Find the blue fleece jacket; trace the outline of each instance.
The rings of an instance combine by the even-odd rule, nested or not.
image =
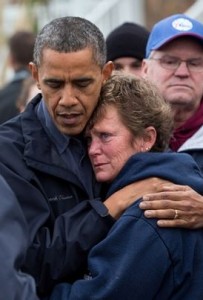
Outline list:
[[[74,300],[78,299],[87,300],[93,299],[124,300],[149,300],[153,299],[160,300],[203,300],[203,230],[195,230],[160,228],[156,225],[156,220],[152,219],[146,219],[139,207],[139,200],[129,207],[115,224],[105,239],[93,248],[90,253],[88,262],[89,272],[89,276],[85,279],[76,281],[74,284],[62,284],[57,286],[53,292],[51,300]],[[178,184],[190,185],[199,193],[203,194],[203,176],[192,158],[188,154],[166,153],[143,153],[132,156],[111,186],[108,195],[131,182],[144,178],[155,176],[166,179]]]

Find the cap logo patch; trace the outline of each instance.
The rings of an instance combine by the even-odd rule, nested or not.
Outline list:
[[[174,21],[172,23],[173,28],[180,31],[187,31],[191,30],[193,26],[192,22],[187,19],[182,18],[178,18],[180,19],[177,19]]]

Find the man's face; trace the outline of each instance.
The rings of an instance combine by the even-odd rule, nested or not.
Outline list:
[[[172,108],[178,106],[184,108],[189,111],[194,112],[199,106],[203,93],[203,68],[201,72],[196,72],[193,67],[192,70],[188,68],[186,62],[182,62],[176,69],[172,70],[167,69],[162,66],[160,59],[169,59],[169,64],[171,59],[177,58],[183,60],[189,60],[193,63],[203,64],[203,47],[198,42],[188,36],[183,38],[179,38],[172,41],[167,44],[159,50],[152,52],[149,59],[144,60],[142,68],[142,75],[149,78],[151,80],[157,85],[167,102],[171,104]]]
[[[82,132],[94,109],[97,103],[103,81],[107,79],[110,75],[112,68],[111,64],[106,64],[103,69],[94,62],[91,49],[87,48],[76,52],[66,53],[62,53],[49,49],[44,49],[41,64],[38,68],[33,64],[31,65],[33,77],[37,80],[39,87],[41,91],[48,110],[57,128],[63,133],[69,135],[77,135]]]
[[[122,71],[133,74],[139,76],[140,76],[141,72],[141,69],[142,61],[136,58],[130,57],[120,57],[122,58],[118,58],[113,61],[115,69],[115,70]]]

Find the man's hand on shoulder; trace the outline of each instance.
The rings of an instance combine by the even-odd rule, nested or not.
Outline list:
[[[184,228],[195,229],[203,227],[203,197],[191,188],[187,186],[176,185],[171,183],[169,184],[164,184],[159,186],[157,193],[144,194],[143,200],[140,204],[141,209],[145,210],[144,215],[148,218],[158,218],[157,224],[161,227],[180,227]]]

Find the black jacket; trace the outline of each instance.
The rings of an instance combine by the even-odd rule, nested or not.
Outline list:
[[[27,225],[22,212],[13,192],[3,178],[0,175],[0,189],[1,193],[0,204],[0,260],[1,264],[0,273],[0,279],[1,287],[0,300],[11,300],[15,299],[26,300],[37,300],[34,281],[30,276],[22,272],[21,269],[26,251],[27,243],[28,239],[27,234]]]
[[[71,282],[82,275],[86,267],[86,257],[90,248],[104,238],[114,222],[114,220],[109,216],[106,208],[99,199],[89,200],[98,197],[100,190],[96,187],[93,195],[88,195],[81,184],[79,180],[71,170],[64,166],[64,162],[44,130],[35,113],[35,109],[41,99],[41,95],[39,94],[28,105],[26,111],[0,126],[0,143],[1,147],[0,156],[0,173],[4,176],[15,193],[27,220],[29,228],[30,240],[30,244],[25,265],[24,270],[34,276],[36,282],[39,295],[45,295],[50,291],[54,283],[66,280]],[[91,166],[89,172],[92,172]]]

